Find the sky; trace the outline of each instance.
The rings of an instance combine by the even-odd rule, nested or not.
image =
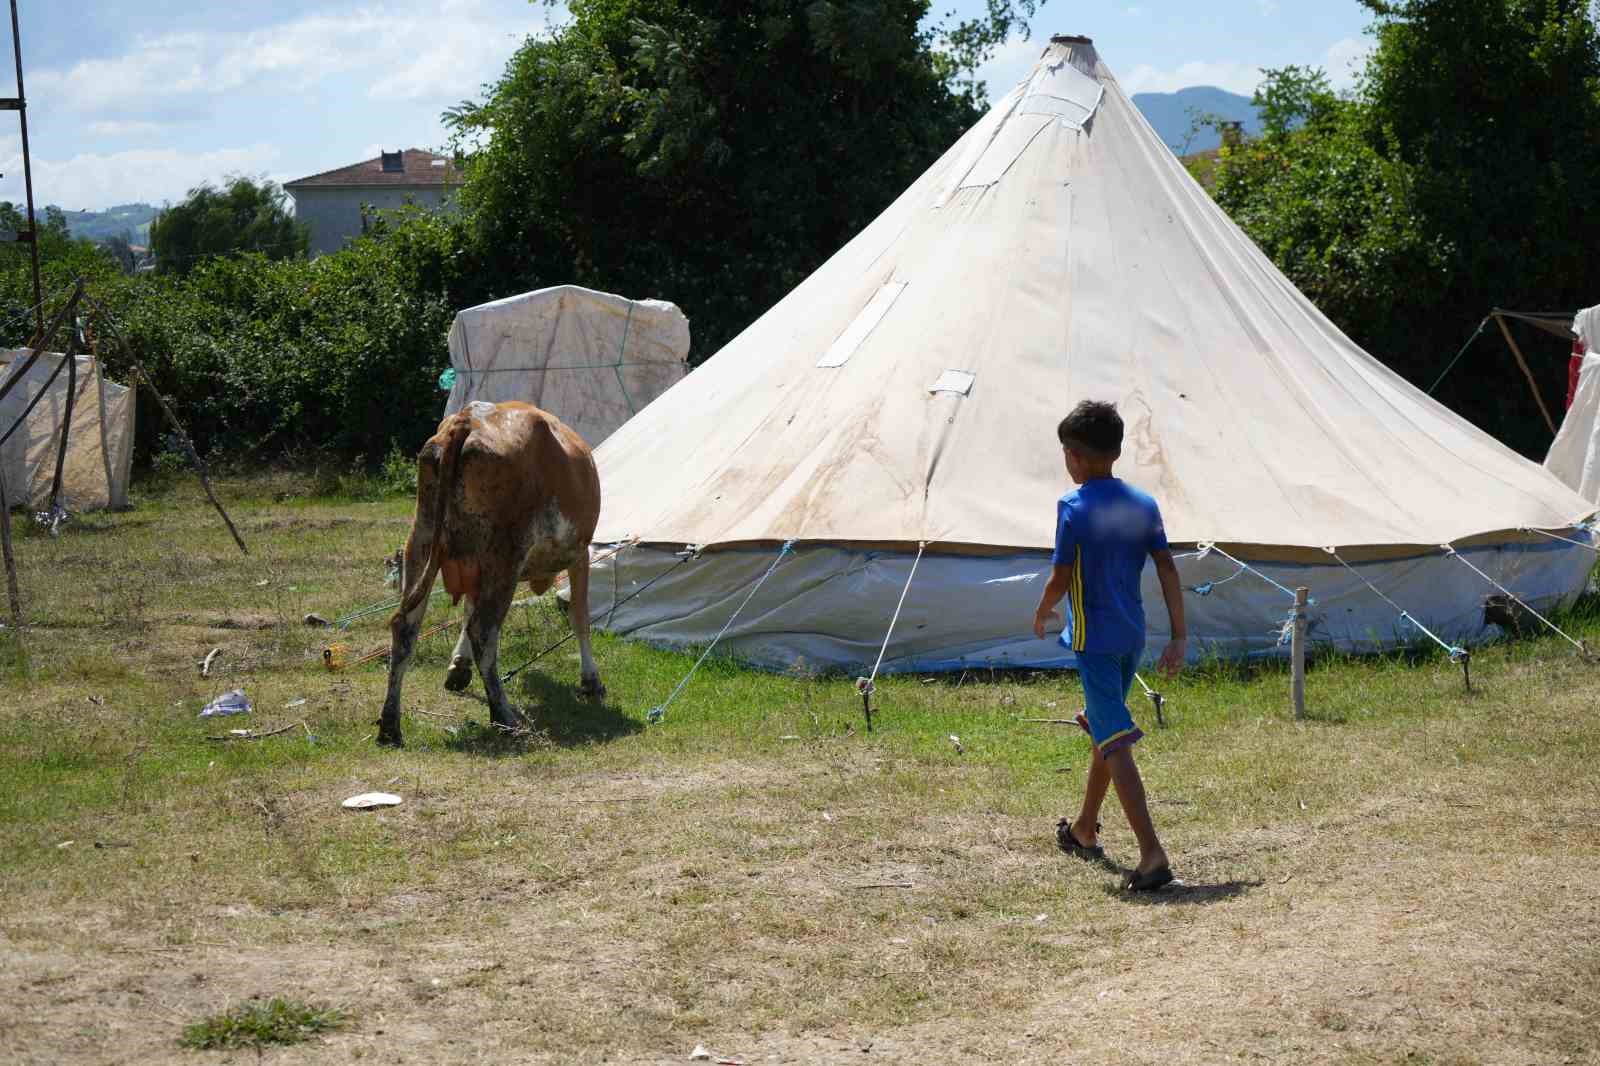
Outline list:
[[[283,182],[374,157],[382,149],[443,147],[442,110],[467,98],[480,98],[523,39],[565,19],[564,9],[524,0],[276,0],[270,4],[205,0],[18,0],[36,204],[98,211],[122,202],[176,202],[194,185],[236,172]],[[1052,32],[1089,35],[1128,93],[1211,85],[1248,95],[1264,68],[1296,63],[1322,66],[1337,84],[1347,84],[1370,43],[1364,32],[1370,17],[1355,0],[1143,0],[1046,0],[1032,22],[1032,40],[1012,38],[982,70],[995,98],[1024,77]],[[20,137],[14,113],[0,112],[0,201],[23,199]],[[984,0],[936,0],[934,11],[977,12]],[[9,60],[0,76],[0,95],[15,96],[15,80]]]

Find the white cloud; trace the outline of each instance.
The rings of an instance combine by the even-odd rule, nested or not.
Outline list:
[[[1143,92],[1174,92],[1180,89],[1196,86],[1213,86],[1242,95],[1251,95],[1262,80],[1261,70],[1254,65],[1229,61],[1210,62],[1197,60],[1184,63],[1172,69],[1160,69],[1148,64],[1140,64],[1118,79],[1124,91],[1130,95]]]
[[[512,17],[493,10],[481,0],[458,0],[440,5],[418,1],[407,7],[363,8],[336,14],[312,15],[265,28],[233,32],[182,32],[139,38],[124,56],[82,61],[66,69],[42,71],[30,77],[31,97],[49,97],[75,112],[102,115],[147,113],[174,99],[212,97],[263,83],[303,90],[328,77],[356,72],[372,73],[368,95],[376,99],[454,99],[477,92],[481,84],[497,76],[522,38],[548,24],[550,16],[542,6]]]
[[[110,120],[91,122],[87,128],[90,134],[99,137],[130,137],[149,136],[161,131],[164,127],[162,123],[138,120]]]
[[[1330,81],[1335,88],[1342,90],[1352,88],[1365,66],[1374,49],[1374,42],[1369,38],[1345,38],[1336,42],[1328,49],[1323,62]]]
[[[96,209],[121,202],[161,202],[180,199],[191,187],[232,173],[263,174],[279,155],[276,147],[257,145],[190,153],[169,149],[139,149],[108,153],[83,153],[66,160],[33,159],[33,178],[36,204],[57,204],[68,209]],[[24,196],[19,136],[0,137],[0,199],[21,202]]]
[[[1014,37],[1005,42],[977,71],[977,78],[986,84],[991,102],[1000,99],[1028,76],[1048,44],[1049,39],[1036,35],[1030,39]]]

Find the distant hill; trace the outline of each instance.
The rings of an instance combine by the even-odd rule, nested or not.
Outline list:
[[[148,245],[149,225],[160,209],[144,202],[114,206],[102,212],[80,211],[64,211],[70,233],[74,237],[98,241],[127,232],[132,232],[132,244]]]
[[[1249,98],[1214,87],[1203,86],[1186,88],[1173,93],[1138,93],[1131,98],[1163,141],[1176,152],[1183,153],[1192,123],[1190,111],[1216,114],[1227,120],[1243,122],[1245,135],[1254,136],[1261,134],[1261,123]],[[1197,134],[1187,146],[1187,152],[1191,154],[1220,147],[1220,136],[1209,127]]]

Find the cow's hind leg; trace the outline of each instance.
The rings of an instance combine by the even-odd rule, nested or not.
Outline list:
[[[503,623],[509,609],[515,587],[515,576],[508,581],[500,579],[486,583],[480,589],[480,596],[467,621],[466,630],[490,707],[491,722],[509,729],[520,724],[521,718],[509,705],[498,671],[498,647]]]
[[[578,636],[581,662],[580,693],[587,697],[598,699],[604,697],[606,689],[601,680],[592,654],[590,616],[588,597],[590,569],[588,546],[584,544],[577,559],[568,570],[571,597],[569,611],[569,620]]]
[[[431,542],[419,545],[414,535],[412,541],[407,544],[405,574],[418,574],[425,584],[416,606],[409,613],[402,608],[391,618],[391,647],[386,698],[379,723],[378,740],[380,744],[398,747],[403,745],[400,715],[403,681],[414,652],[421,623],[425,614],[433,578],[426,568],[427,553],[431,550]]]
[[[472,673],[473,661],[472,649],[468,631],[474,608],[473,602],[468,599],[459,637],[452,654],[448,671],[444,683],[444,688],[451,692],[462,692],[470,685]]]

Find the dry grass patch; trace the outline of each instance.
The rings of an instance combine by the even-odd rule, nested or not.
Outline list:
[[[1154,731],[1139,752],[1159,822],[1186,886],[1147,900],[1119,894],[1115,872],[1065,858],[1052,847],[1053,819],[1074,806],[1088,754],[1077,732],[1016,721],[1077,707],[1071,677],[983,676],[940,685],[888,679],[877,733],[854,732],[860,705],[848,681],[769,677],[710,662],[661,727],[642,721],[690,660],[602,638],[597,652],[612,695],[600,706],[575,699],[576,662],[557,654],[512,687],[533,723],[521,738],[490,735],[481,701],[440,691],[450,638],[425,646],[408,693],[407,751],[378,751],[371,739],[384,681],[381,665],[330,675],[318,665],[327,633],[299,623],[384,599],[381,562],[403,534],[407,503],[304,501],[283,484],[235,503],[255,554],[241,558],[195,498],[175,495],[19,545],[35,628],[21,648],[0,642],[0,893],[1,1061],[170,1062],[182,1027],[234,1005],[283,995],[358,1011],[362,1023],[266,1053],[272,1062],[681,1062],[696,1043],[747,1062],[1409,1062],[1586,1062],[1600,1057],[1600,918],[1585,883],[1599,860],[1600,728],[1592,714],[1594,671],[1549,642],[1486,650],[1475,659],[1476,694],[1462,693],[1458,671],[1430,660],[1324,661],[1311,676],[1312,722],[1286,721],[1281,672],[1213,670],[1171,688],[1171,728]],[[538,604],[512,622],[505,657],[514,662],[564,630],[557,612]],[[257,708],[247,719],[198,720],[207,699],[242,686]],[[403,794],[400,808],[346,812],[340,800],[369,789]],[[1105,833],[1114,859],[1135,851],[1112,803]],[[297,725],[262,741],[215,742],[208,735]],[[382,639],[382,613],[351,627],[353,647]],[[215,645],[223,647],[209,679],[195,665]]]

